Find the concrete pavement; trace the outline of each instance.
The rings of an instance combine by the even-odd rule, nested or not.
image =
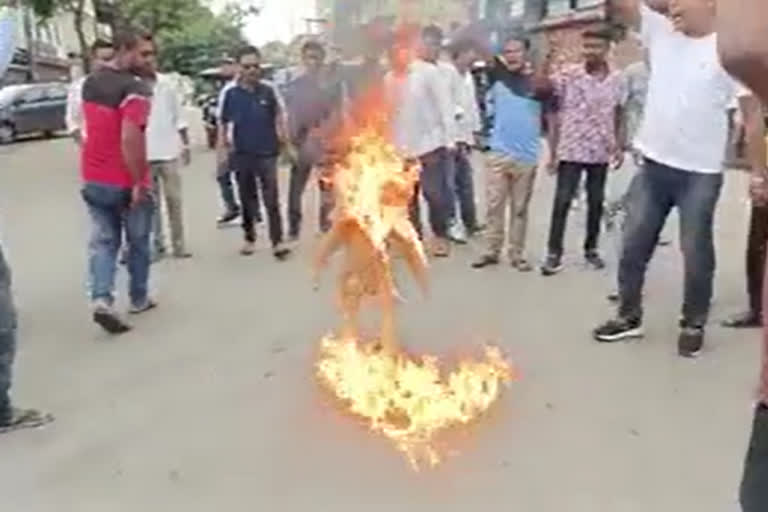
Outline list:
[[[675,345],[682,276],[678,245],[658,251],[647,286],[647,339],[639,343],[599,346],[590,340],[589,331],[611,311],[605,300],[611,275],[586,271],[577,260],[584,212],[572,213],[568,246],[572,256],[565,273],[553,278],[518,274],[504,265],[481,273],[468,267],[480,247],[459,248],[450,260],[433,263],[433,295],[422,300],[412,285],[403,286],[409,302],[399,311],[404,342],[415,351],[449,355],[472,351],[488,340],[505,347],[522,373],[487,419],[467,432],[446,462],[436,470],[414,474],[394,448],[336,412],[314,382],[312,365],[319,338],[336,323],[330,299],[330,273],[321,292],[312,292],[307,265],[313,238],[309,233],[294,258],[284,265],[274,263],[262,237],[260,252],[247,260],[238,255],[239,229],[217,230],[213,222],[218,210],[211,153],[196,153],[193,166],[184,170],[185,208],[193,261],[166,261],[153,268],[160,309],[137,321],[136,331],[118,339],[108,338],[90,323],[84,289],[86,217],[79,197],[75,150],[69,140],[29,141],[0,148],[0,205],[3,239],[12,262],[21,321],[16,393],[18,404],[36,406],[55,412],[58,421],[47,429],[0,437],[0,508],[3,512],[234,511],[406,511],[513,510],[529,512],[736,511],[737,488],[747,437],[759,357],[758,333],[710,329],[707,352],[697,362],[678,359]],[[730,173],[717,218],[718,266],[714,321],[744,305],[743,258],[747,217],[744,178]],[[547,227],[553,180],[541,174],[537,182],[530,239],[534,255],[541,255]],[[307,215],[313,229],[316,217],[314,189]]]

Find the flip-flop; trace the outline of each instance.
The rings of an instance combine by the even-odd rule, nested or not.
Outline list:
[[[45,413],[32,409],[19,409],[13,408],[10,421],[6,424],[0,425],[0,435],[13,432],[19,430],[40,428],[54,421],[53,415]]]

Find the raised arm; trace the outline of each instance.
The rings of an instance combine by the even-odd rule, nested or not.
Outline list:
[[[667,13],[669,0],[608,0],[607,5],[610,19],[634,29],[639,29],[641,20],[641,14],[640,9],[643,2],[651,9],[661,13]]]
[[[717,0],[717,26],[719,51],[723,64],[728,71],[754,91],[764,102],[768,102],[768,31],[765,26],[765,21],[768,17],[768,3],[764,0]]]

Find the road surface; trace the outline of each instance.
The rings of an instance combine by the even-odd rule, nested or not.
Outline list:
[[[3,239],[13,266],[21,323],[15,395],[18,403],[53,411],[58,421],[44,430],[12,434],[0,439],[0,509],[5,512],[236,511],[322,512],[503,510],[533,512],[736,511],[737,488],[748,432],[759,357],[758,332],[735,333],[712,326],[705,354],[694,362],[676,357],[676,324],[683,280],[677,244],[659,251],[652,265],[647,290],[647,340],[604,347],[590,341],[590,330],[611,312],[605,300],[613,273],[584,270],[577,256],[584,227],[583,210],[571,216],[568,270],[554,278],[518,274],[505,265],[481,273],[468,268],[480,246],[459,248],[450,260],[433,262],[433,296],[424,301],[412,286],[403,287],[409,302],[400,311],[402,339],[413,351],[450,355],[476,352],[484,341],[499,343],[510,355],[523,377],[510,387],[490,416],[466,433],[455,453],[438,469],[415,474],[392,446],[336,412],[314,381],[312,366],[319,338],[335,324],[328,276],[321,292],[313,292],[307,267],[314,234],[307,234],[294,258],[284,265],[273,262],[262,236],[260,251],[252,259],[239,256],[239,229],[215,229],[218,208],[211,153],[196,152],[193,166],[184,170],[185,208],[193,261],[165,261],[153,268],[154,287],[162,307],[138,321],[134,332],[118,339],[108,338],[90,322],[84,287],[85,243],[88,227],[78,191],[75,151],[70,141],[62,139],[0,147],[0,205]],[[717,221],[718,270],[713,318],[718,321],[745,303],[742,267],[747,217],[744,178],[732,172],[728,178]],[[552,178],[539,176],[532,208],[531,245],[534,256],[542,256],[552,193]],[[308,206],[308,221],[314,229],[316,208]]]

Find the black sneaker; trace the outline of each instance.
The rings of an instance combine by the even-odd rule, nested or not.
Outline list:
[[[601,270],[605,268],[606,264],[597,251],[590,251],[585,254],[585,258],[587,265],[591,267],[596,270]]]
[[[545,263],[541,266],[541,274],[544,276],[552,276],[557,274],[562,271],[563,267],[561,257],[554,255],[549,255],[546,259]]]
[[[637,320],[619,318],[611,320],[600,326],[593,331],[593,336],[596,341],[604,343],[610,343],[630,339],[642,338],[644,334],[642,327],[641,322]]]
[[[680,356],[688,358],[695,358],[700,354],[703,346],[704,338],[704,329],[701,327],[683,327],[680,333],[678,341],[678,351]]]

